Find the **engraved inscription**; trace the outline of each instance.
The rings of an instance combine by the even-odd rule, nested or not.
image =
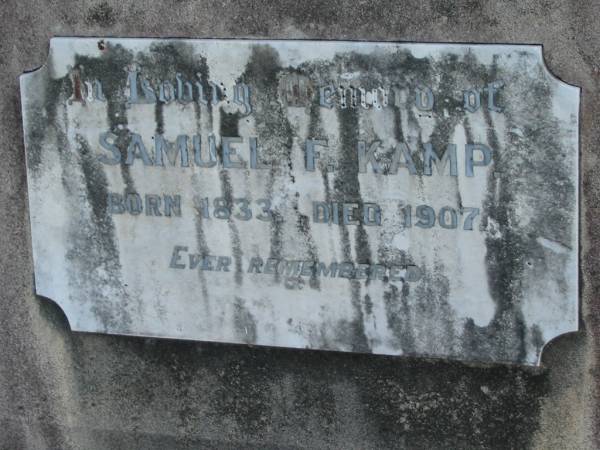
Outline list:
[[[546,70],[539,46],[296,41],[55,38],[47,65],[20,78],[36,290],[64,308],[72,330],[395,355],[418,355],[466,360],[538,364],[544,345],[558,335],[578,329],[578,121],[579,89],[561,82]]]

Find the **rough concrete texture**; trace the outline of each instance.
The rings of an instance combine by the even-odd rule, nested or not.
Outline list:
[[[503,2],[381,1],[198,2],[179,0],[125,2],[8,0],[1,5],[3,38],[0,43],[2,65],[0,199],[1,296],[0,307],[0,442],[3,448],[102,448],[493,448],[600,448],[600,409],[597,405],[600,385],[600,234],[597,216],[600,205],[599,157],[600,55],[600,3],[593,1],[517,1]],[[545,350],[541,369],[499,365],[470,365],[451,362],[94,335],[72,334],[59,307],[34,295],[17,75],[40,65],[46,58],[49,37],[57,35],[311,38],[543,44],[548,67],[563,80],[582,87],[581,128],[582,203],[581,208],[581,332],[554,340]]]

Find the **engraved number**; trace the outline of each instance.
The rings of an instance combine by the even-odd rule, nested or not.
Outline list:
[[[431,228],[436,224],[436,218],[439,226],[445,229],[456,229],[459,225],[459,219],[458,214],[464,217],[463,230],[473,230],[473,222],[480,212],[479,208],[465,207],[458,210],[449,206],[445,206],[439,209],[437,216],[436,210],[428,205],[420,205],[415,208],[416,223],[414,225],[421,228]],[[413,226],[412,209],[411,204],[400,208],[400,212],[403,228],[409,228]]]
[[[239,212],[233,215],[235,218],[246,221],[251,219],[252,215],[252,211],[249,206],[249,201],[244,198],[234,199],[234,203],[238,206]]]
[[[475,217],[479,215],[479,208],[472,208],[466,207],[461,209],[461,214],[468,213],[470,214],[465,218],[463,228],[465,230],[473,230],[473,222],[475,218]]]
[[[271,221],[273,218],[273,212],[271,209],[271,203],[269,199],[261,199],[257,200],[257,202],[261,207],[261,213],[257,215],[257,219],[264,221]]]
[[[216,197],[213,201],[214,208],[213,213],[214,217],[220,219],[227,219],[230,217],[231,213],[226,200],[224,197]]]
[[[442,207],[439,212],[438,220],[441,227],[448,229],[453,229],[457,227],[457,216],[456,212],[453,208],[449,207]],[[448,216],[451,219],[448,223]]]
[[[435,222],[435,212],[433,208],[429,206],[425,205],[421,205],[416,208],[416,215],[419,220],[415,225],[422,228],[430,228],[434,226]]]

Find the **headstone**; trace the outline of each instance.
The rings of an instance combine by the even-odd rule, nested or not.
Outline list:
[[[578,123],[579,89],[556,79],[545,67],[540,46],[287,41],[54,38],[46,65],[21,77],[30,217],[37,293],[55,301],[65,313],[73,331],[79,331],[384,354],[537,364],[544,345],[556,336],[578,329]]]

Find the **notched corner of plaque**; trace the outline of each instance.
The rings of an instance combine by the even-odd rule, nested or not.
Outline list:
[[[21,91],[23,91],[27,83],[36,78],[40,74],[45,72],[49,70],[50,62],[52,53],[53,43],[56,38],[50,38],[48,45],[45,59],[42,64],[34,68],[25,70],[19,77]]]
[[[573,330],[566,331],[562,333],[556,335],[550,338],[544,342],[540,349],[538,357],[535,365],[538,367],[543,367],[543,360],[547,349],[555,345],[560,341],[567,339],[573,338],[579,335],[580,329],[578,323]]]
[[[46,58],[42,65],[32,69],[24,71],[19,77],[19,85],[21,100],[21,111],[23,118],[23,128],[25,139],[25,145],[27,148],[28,138],[27,129],[30,123],[38,117],[40,112],[39,105],[41,100],[44,96],[43,90],[47,78],[50,71],[50,67],[52,55],[52,38],[49,44]]]
[[[581,87],[577,85],[568,82],[556,75],[550,67],[547,60],[544,55],[544,49],[542,44],[537,44],[532,46],[533,47],[545,71],[550,77],[554,82],[562,88],[572,89],[574,94],[576,92],[578,100],[581,91]]]
[[[52,298],[50,293],[43,293],[36,285],[35,294],[39,301],[40,305],[40,311],[54,322],[62,323],[68,331],[74,331],[69,318],[68,310],[63,306],[64,302],[62,303],[57,299]]]

